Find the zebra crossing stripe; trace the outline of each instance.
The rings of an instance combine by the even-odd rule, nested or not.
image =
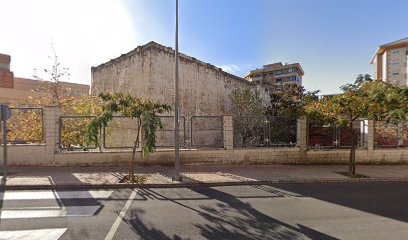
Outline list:
[[[92,216],[98,211],[101,206],[70,206],[68,207],[62,207],[59,209],[43,209],[45,208],[37,209],[21,209],[5,210],[1,210],[0,219],[4,220],[9,219],[18,219],[39,218],[62,217],[86,216]]]
[[[19,206],[8,209],[4,208],[0,210],[0,219],[18,219],[41,218],[63,217],[82,216],[92,216],[102,207],[100,204],[96,204],[83,206],[55,206],[55,202],[50,206],[41,206],[36,207],[24,205],[24,201],[33,200],[43,200],[45,201],[54,200],[58,201],[64,199],[96,199],[107,198],[112,194],[113,190],[102,190],[80,191],[55,191],[48,190],[44,191],[7,191],[4,193],[0,193],[0,200],[5,201],[14,201],[19,200],[23,201]]]
[[[31,240],[35,239],[48,240],[56,240],[60,238],[65,232],[68,228],[55,228],[53,229],[44,229],[28,230],[6,231],[0,231],[0,240]]]
[[[112,194],[113,190],[102,190],[80,191],[55,191],[47,190],[45,191],[12,191],[0,192],[0,200],[6,201],[7,200],[36,200],[59,199],[70,199],[75,198],[79,199],[92,198],[96,199],[107,198]]]

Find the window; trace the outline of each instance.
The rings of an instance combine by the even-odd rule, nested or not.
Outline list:
[[[289,80],[292,81],[296,81],[297,79],[297,77],[295,76],[289,76]]]
[[[257,74],[253,77],[257,78],[261,77],[261,74]]]
[[[289,73],[292,73],[297,71],[297,69],[295,68],[289,68]]]
[[[394,73],[391,74],[393,75],[399,75],[399,73],[398,72],[394,72]]]
[[[274,73],[273,72],[269,72],[269,74],[271,77]]]
[[[282,83],[282,79],[276,79],[276,83]]]
[[[397,54],[401,51],[397,50],[392,51],[393,54]]]
[[[282,71],[278,71],[274,74],[277,75],[282,75]]]
[[[392,65],[397,65],[401,63],[397,61],[395,62],[393,62]]]

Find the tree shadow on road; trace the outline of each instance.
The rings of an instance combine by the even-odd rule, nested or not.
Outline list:
[[[198,229],[202,238],[211,239],[253,239],[257,240],[280,239],[312,239],[335,240],[335,238],[302,225],[294,226],[287,224],[262,213],[254,208],[248,203],[242,201],[230,194],[208,187],[191,187],[190,190],[204,196],[195,200],[187,198],[185,203],[183,198],[179,197],[176,199],[168,198],[155,189],[143,189],[142,194],[147,195],[161,201],[168,201],[196,213],[204,219],[204,221],[194,222],[190,224]],[[133,231],[144,239],[164,239],[169,240],[186,239],[185,237],[176,235],[171,236],[167,236],[165,232],[153,226],[148,226],[141,217],[145,212],[139,208],[130,212],[130,219],[125,221],[132,227]],[[211,199],[216,200],[216,205],[201,204],[197,208],[188,203],[190,201],[208,201]]]
[[[255,209],[248,203],[243,202],[229,194],[212,188],[199,188],[189,188],[191,190],[219,201],[216,208],[207,206],[200,206],[201,210],[201,216],[205,218],[209,223],[205,224],[194,224],[201,232],[202,236],[208,239],[257,239],[261,240],[270,239],[313,239],[334,240],[335,238],[298,224],[299,228],[290,225],[270,217]]]
[[[142,221],[140,217],[140,215],[144,215],[145,211],[140,209],[136,209],[129,212],[131,217],[130,219],[122,219],[131,226],[133,231],[144,240],[178,240],[185,239],[177,235],[169,236],[167,236],[164,232],[159,229],[152,227],[147,226],[147,224]]]

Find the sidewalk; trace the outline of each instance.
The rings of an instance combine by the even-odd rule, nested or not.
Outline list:
[[[348,165],[192,165],[181,167],[183,179],[182,183],[172,181],[173,167],[156,166],[150,167],[135,167],[135,174],[147,177],[143,183],[133,185],[120,183],[120,181],[127,173],[127,167],[13,167],[9,169],[9,173],[6,185],[6,189],[38,189],[61,188],[83,188],[87,187],[96,188],[144,187],[176,187],[202,185],[231,185],[254,184],[291,183],[363,182],[382,181],[408,181],[408,165],[357,165],[357,173],[367,176],[364,178],[350,178],[337,172],[347,172]],[[2,188],[5,184],[2,180]]]

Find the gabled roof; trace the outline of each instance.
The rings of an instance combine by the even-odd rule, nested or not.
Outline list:
[[[140,46],[139,46],[133,50],[116,58],[92,68],[93,69],[91,70],[100,68],[116,62],[118,62],[124,59],[134,55],[148,50],[153,48],[154,49],[172,54],[174,54],[175,50],[170,47],[167,47],[153,41],[152,41],[144,45]],[[201,61],[195,58],[182,53],[179,53],[179,59],[182,59],[194,62],[207,68],[212,69],[237,80],[244,82],[249,85],[255,85],[255,84],[235,75],[229,73],[224,71],[220,68],[213,65],[212,64]]]
[[[372,64],[375,58],[378,54],[381,54],[387,50],[396,48],[403,47],[408,45],[408,37],[403,39],[402,39],[392,42],[381,45],[380,46],[373,57],[370,62],[370,64]]]

